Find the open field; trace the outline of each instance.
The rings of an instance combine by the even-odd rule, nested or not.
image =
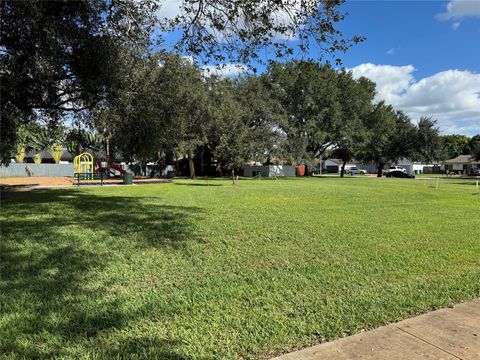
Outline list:
[[[191,181],[184,180],[158,185],[57,189],[9,193],[1,203],[0,357],[11,358],[157,358],[161,359],[262,358],[354,333],[434,309],[480,296],[480,196],[471,180],[443,181],[438,191],[427,181],[360,177],[270,180],[241,180],[237,189],[225,180]]]

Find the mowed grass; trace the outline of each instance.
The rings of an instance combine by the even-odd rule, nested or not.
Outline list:
[[[225,180],[192,181],[176,181],[170,184],[45,190],[36,192],[7,194],[1,205],[0,358],[112,358],[165,359],[264,358],[323,341],[341,337],[427,311],[480,296],[480,197],[472,182],[442,182],[438,191],[429,182],[403,179],[371,179],[356,177],[271,180],[241,180],[238,189]]]

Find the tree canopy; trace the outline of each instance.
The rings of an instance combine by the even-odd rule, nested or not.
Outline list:
[[[149,57],[151,53],[165,51],[162,35],[171,32],[181,36],[171,49],[182,55],[191,55],[204,62],[237,62],[249,64],[251,60],[260,61],[257,54],[265,48],[273,49],[274,58],[292,55],[294,48],[305,54],[313,43],[318,47],[320,57],[330,56],[340,63],[337,54],[364,38],[356,36],[346,40],[336,25],[345,18],[341,10],[342,0],[305,0],[300,3],[290,0],[264,1],[238,0],[185,0],[181,2],[179,12],[172,18],[161,18],[158,13],[165,4],[162,0],[118,1],[114,0],[50,1],[33,0],[29,1],[1,1],[0,55],[1,67],[1,159],[6,162],[15,146],[16,127],[39,118],[59,122],[69,112],[90,111],[114,92],[124,73],[130,74],[125,57]],[[286,41],[287,37],[297,41]],[[131,81],[125,75],[124,80]]]
[[[29,2],[2,1],[0,58],[1,64],[1,159],[4,163],[25,147],[25,130],[29,124],[45,124],[47,129],[59,129],[66,121],[73,124],[61,142],[75,153],[89,146],[103,148],[107,158],[118,152],[126,160],[145,162],[184,158],[188,159],[190,176],[195,176],[194,159],[209,154],[219,166],[232,171],[249,161],[265,163],[286,162],[296,165],[310,163],[327,152],[332,152],[346,163],[353,158],[376,162],[379,168],[387,162],[406,157],[432,162],[444,156],[437,149],[442,143],[449,153],[476,153],[477,143],[460,138],[440,138],[434,119],[422,118],[415,126],[407,115],[384,103],[374,104],[375,84],[366,78],[355,79],[350,71],[333,68],[328,59],[341,64],[338,55],[363,38],[358,36],[346,38],[337,27],[344,18],[341,0],[257,0],[182,0],[175,16],[162,19],[163,0],[120,1],[116,0],[49,1],[34,0]],[[269,64],[261,76],[252,71],[247,75],[229,79],[206,75],[202,69],[202,63],[223,63],[248,64],[251,71],[259,63]],[[291,60],[297,51],[305,56],[313,45],[318,48],[318,59]],[[167,44],[164,34],[174,33],[175,43]]]

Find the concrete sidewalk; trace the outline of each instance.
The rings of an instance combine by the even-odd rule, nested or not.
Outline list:
[[[277,360],[310,360],[337,359],[341,360],[354,359],[380,359],[385,360],[396,359],[401,360],[429,359],[456,360],[460,359],[467,360],[480,359],[480,298],[473,301],[457,305],[452,308],[448,308],[435,311],[369,331],[312,347],[278,357]]]

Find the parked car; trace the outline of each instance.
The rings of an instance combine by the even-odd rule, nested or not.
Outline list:
[[[351,171],[353,171],[357,174],[367,174],[367,170],[361,169],[354,165],[346,165],[344,170],[346,174],[347,173],[351,173]],[[339,173],[341,172],[341,168],[340,166],[338,171]]]
[[[388,173],[394,171],[401,171],[405,173],[407,172],[406,169],[400,166],[392,166],[385,172]]]
[[[480,176],[480,168],[476,168],[478,169],[471,168],[468,174],[470,176]]]
[[[345,167],[345,172],[349,173],[353,171],[356,173],[354,174],[360,174],[365,175],[367,174],[367,170],[361,169],[355,166],[348,166],[350,167]]]
[[[399,170],[393,170],[386,172],[385,176],[387,177],[406,178],[415,178],[415,176],[407,173],[403,171]]]
[[[321,169],[320,167],[317,167],[313,169],[313,173],[316,174],[327,174],[328,172],[326,168]]]

